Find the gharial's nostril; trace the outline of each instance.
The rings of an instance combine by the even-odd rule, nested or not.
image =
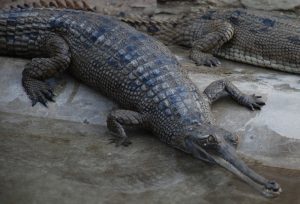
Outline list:
[[[240,139],[240,136],[239,135],[235,135],[235,139],[236,143],[238,143]]]
[[[280,187],[278,183],[274,181],[268,181],[267,185],[265,186],[269,189],[273,189],[271,190],[277,191],[281,188]]]

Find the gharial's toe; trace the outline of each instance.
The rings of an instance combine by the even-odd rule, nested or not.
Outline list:
[[[210,67],[215,67],[221,64],[221,63],[217,58],[213,57],[212,57],[208,59],[205,59],[204,63],[203,64]]]
[[[113,137],[115,138],[111,138],[109,144],[114,143],[115,143],[115,146],[118,147],[122,145],[123,146],[127,147],[133,143],[129,140],[127,139],[129,138],[121,138]]]
[[[36,105],[38,102],[42,104],[43,106],[47,107],[47,102],[49,101],[54,102],[54,101],[53,97],[55,96],[50,86],[47,84],[45,82],[33,79],[27,79],[23,80],[23,86],[27,94],[31,100],[32,102],[32,106]]]
[[[221,63],[217,58],[212,55],[208,53],[196,52],[192,52],[190,58],[191,56],[191,58],[198,66],[203,65],[211,67],[215,67],[220,65]]]
[[[262,98],[261,96],[257,96],[254,94],[252,95],[245,95],[241,101],[241,103],[247,107],[251,110],[254,111],[255,109],[260,110],[261,110],[261,107],[265,105],[265,102],[260,98]]]

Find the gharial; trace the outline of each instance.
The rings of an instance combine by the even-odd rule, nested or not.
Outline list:
[[[121,20],[131,25],[139,30],[146,32],[169,44],[176,44],[185,46],[191,48],[190,57],[198,65],[217,66],[221,62],[213,55],[222,57],[227,59],[282,71],[293,73],[300,74],[300,26],[299,19],[277,14],[279,13],[247,9],[220,9],[209,9],[202,12],[191,13],[178,17],[172,17],[171,19],[157,20],[150,18],[133,16],[121,17]]]
[[[112,111],[107,118],[107,127],[112,131],[118,134],[118,144],[128,145],[129,142],[124,129],[129,126],[136,127],[143,127],[149,129],[165,143],[207,162],[218,164],[229,170],[268,197],[273,197],[281,193],[281,189],[278,183],[267,179],[250,169],[237,155],[234,148],[237,143],[237,136],[215,125],[210,109],[210,104],[217,100],[222,96],[229,95],[240,104],[253,110],[261,108],[265,103],[257,96],[244,94],[227,80],[221,80],[211,83],[202,94],[186,75],[182,72],[182,68],[172,53],[160,42],[111,17],[98,15],[81,11],[53,9],[18,9],[8,11],[0,10],[0,55],[16,56],[34,59],[26,65],[22,73],[22,84],[33,105],[39,102],[46,106],[47,101],[52,101],[53,95],[52,88],[43,81],[67,69],[79,80],[107,95],[119,104],[123,109]]]

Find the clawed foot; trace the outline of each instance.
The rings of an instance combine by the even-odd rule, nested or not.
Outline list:
[[[47,103],[48,101],[55,102],[53,98],[55,96],[52,90],[49,85],[48,86],[45,82],[33,79],[29,79],[27,80],[23,80],[23,85],[28,95],[32,102],[32,106],[36,105],[37,102],[41,103],[43,106],[47,107]]]
[[[210,58],[206,58],[201,60],[198,60],[196,63],[196,65],[203,65],[211,67],[215,67],[220,65],[221,63],[218,59],[212,56]]]
[[[257,96],[254,94],[252,95],[246,95],[242,98],[241,103],[243,105],[247,107],[251,110],[254,111],[255,109],[260,110],[261,110],[261,107],[265,105],[265,102],[261,100],[262,96]]]
[[[201,66],[199,65],[203,65],[211,67],[215,67],[220,65],[221,63],[217,58],[210,54],[204,53],[193,53],[191,54],[191,58],[194,62],[195,60],[196,65]]]
[[[127,147],[131,144],[132,144],[132,142],[128,140],[127,136],[126,138],[115,137],[110,139],[108,140],[110,140],[109,144],[114,143],[115,143],[117,148],[118,147],[121,145]]]

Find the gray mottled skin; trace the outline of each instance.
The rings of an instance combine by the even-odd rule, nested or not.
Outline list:
[[[148,128],[164,142],[196,157],[209,162],[222,164],[226,168],[230,170],[267,196],[274,196],[279,194],[281,190],[277,183],[267,180],[250,169],[237,157],[233,147],[237,142],[237,137],[225,130],[218,127],[214,124],[210,109],[210,103],[224,95],[228,95],[241,104],[253,110],[258,109],[264,104],[258,96],[242,94],[233,84],[226,80],[214,81],[202,94],[182,71],[180,64],[167,48],[153,38],[137,31],[131,27],[110,17],[98,15],[81,11],[52,9],[26,9],[24,10],[0,11],[0,54],[3,55],[33,58],[31,62],[27,64],[23,72],[22,82],[25,90],[34,105],[39,102],[46,106],[47,101],[52,100],[53,94],[51,88],[43,81],[67,69],[78,79],[105,94],[120,104],[123,109],[112,111],[109,115],[107,121],[108,128],[117,134],[119,139],[118,144],[128,145],[129,143],[124,128],[131,126]]]
[[[300,26],[299,19],[283,16],[277,13],[252,10],[238,9],[217,9],[215,10],[209,10],[202,13],[192,13],[179,18],[159,21],[150,18],[132,17],[125,17],[121,19],[139,30],[146,32],[168,43],[183,45],[191,48],[191,58],[199,65],[204,64],[210,66],[217,66],[220,62],[213,55],[232,60],[251,64],[283,71],[300,74]]]

